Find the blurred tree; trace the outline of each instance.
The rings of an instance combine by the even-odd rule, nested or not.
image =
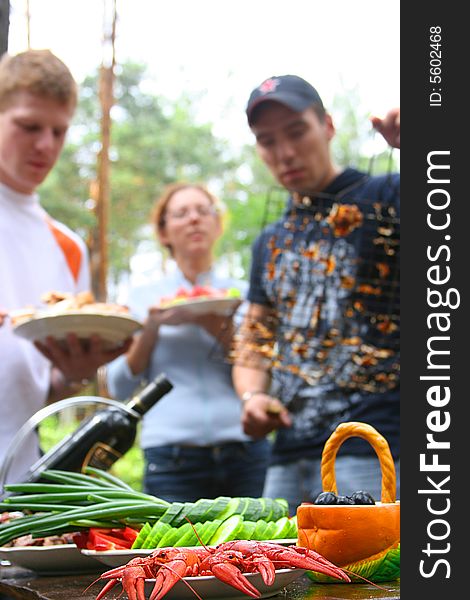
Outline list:
[[[154,200],[166,183],[181,179],[204,182],[219,195],[227,207],[225,233],[216,248],[234,275],[248,276],[251,259],[251,244],[263,225],[279,217],[285,207],[287,193],[276,182],[257,155],[255,145],[247,145],[237,152],[230,148],[229,142],[213,136],[211,123],[199,123],[196,116],[198,97],[183,94],[174,102],[148,91],[152,82],[147,79],[145,65],[130,62],[116,66],[115,104],[112,110],[113,124],[111,138],[111,203],[108,238],[111,285],[115,286],[130,270],[130,262],[141,242],[151,241],[146,247],[154,248],[154,232],[147,226]],[[99,134],[100,112],[97,96],[98,73],[87,77],[81,86],[79,107],[64,151],[56,167],[42,186],[41,196],[47,210],[86,237],[94,224],[93,187],[96,176],[96,155],[100,148]],[[337,129],[332,149],[336,161],[342,166],[349,165],[379,173],[396,168],[387,150],[371,158],[371,129],[366,113],[361,110],[357,90],[350,90],[335,97],[332,110]]]
[[[147,223],[154,199],[166,183],[179,179],[194,181],[223,180],[236,166],[234,162],[226,158],[227,144],[213,136],[211,123],[198,124],[193,113],[194,99],[182,95],[175,103],[144,91],[145,66],[127,62],[116,70],[115,101],[111,139],[111,203],[108,234],[110,269],[110,277],[115,284],[125,272],[129,271],[129,262],[140,240],[146,237],[143,225]],[[99,133],[99,107],[97,99],[98,75],[94,74],[86,78],[81,87],[79,104],[67,145],[54,171],[40,189],[45,208],[81,233],[88,232],[94,223],[92,186],[96,178],[96,155],[100,148]]]

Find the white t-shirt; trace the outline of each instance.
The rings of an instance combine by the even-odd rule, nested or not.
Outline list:
[[[38,196],[20,194],[0,183],[0,308],[6,311],[25,307],[29,305],[37,306],[43,294],[52,290],[73,293],[90,289],[90,280],[87,250],[83,241],[67,227],[51,218],[40,205]],[[0,467],[16,433],[31,416],[45,405],[50,385],[50,364],[35,347],[32,343],[13,333],[10,320],[6,319],[0,330],[0,412]],[[22,445],[15,456],[5,482],[18,480],[39,456],[37,442],[31,435]]]

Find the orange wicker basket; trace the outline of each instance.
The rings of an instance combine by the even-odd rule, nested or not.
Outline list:
[[[381,500],[372,505],[319,505],[304,503],[297,508],[298,538],[298,545],[314,550],[338,566],[344,567],[353,572],[362,573],[370,580],[376,581],[396,578],[399,574],[400,514],[400,503],[396,499],[396,477],[394,464],[387,441],[370,425],[358,422],[341,423],[325,444],[322,455],[321,470],[323,491],[337,492],[334,463],[341,444],[347,439],[355,436],[363,438],[371,444],[379,459],[382,475]],[[379,574],[374,577],[374,566],[378,568]],[[388,564],[393,556],[392,564]]]

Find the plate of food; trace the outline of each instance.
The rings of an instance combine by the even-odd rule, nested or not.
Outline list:
[[[99,302],[95,302],[92,294],[88,292],[75,295],[63,293],[52,292],[42,297],[43,306],[35,308],[29,307],[9,312],[14,333],[30,341],[43,341],[48,335],[63,341],[68,333],[75,333],[81,340],[86,340],[93,334],[99,335],[105,342],[107,348],[116,347],[138,330],[142,326],[140,322],[131,316],[127,307],[118,304]]]
[[[102,570],[102,563],[89,556],[82,554],[75,544],[59,544],[61,545],[36,546],[0,547],[0,558],[8,561],[12,564],[46,575],[95,572]]]
[[[191,576],[184,578],[176,583],[165,595],[165,600],[193,600],[195,597],[207,599],[211,598],[219,600],[223,599],[232,600],[246,600],[247,596],[245,593],[213,576]],[[292,569],[278,569],[275,573],[275,579],[272,585],[266,585],[263,581],[262,576],[258,573],[243,573],[246,578],[260,593],[260,598],[264,598],[276,595],[287,586],[305,573],[305,569],[296,568]],[[147,579],[145,583],[145,592],[147,598],[150,594],[155,584],[155,579]]]
[[[168,309],[181,308],[194,314],[208,314],[231,315],[241,302],[241,292],[236,288],[219,289],[208,286],[196,286],[190,290],[180,287],[173,296],[163,297],[160,301],[159,307],[162,309]]]

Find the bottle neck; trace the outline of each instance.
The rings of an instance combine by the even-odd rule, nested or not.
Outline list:
[[[173,388],[173,386],[164,374],[160,374],[141,391],[130,399],[127,403],[127,407],[133,410],[142,416],[151,408],[167,393]]]

